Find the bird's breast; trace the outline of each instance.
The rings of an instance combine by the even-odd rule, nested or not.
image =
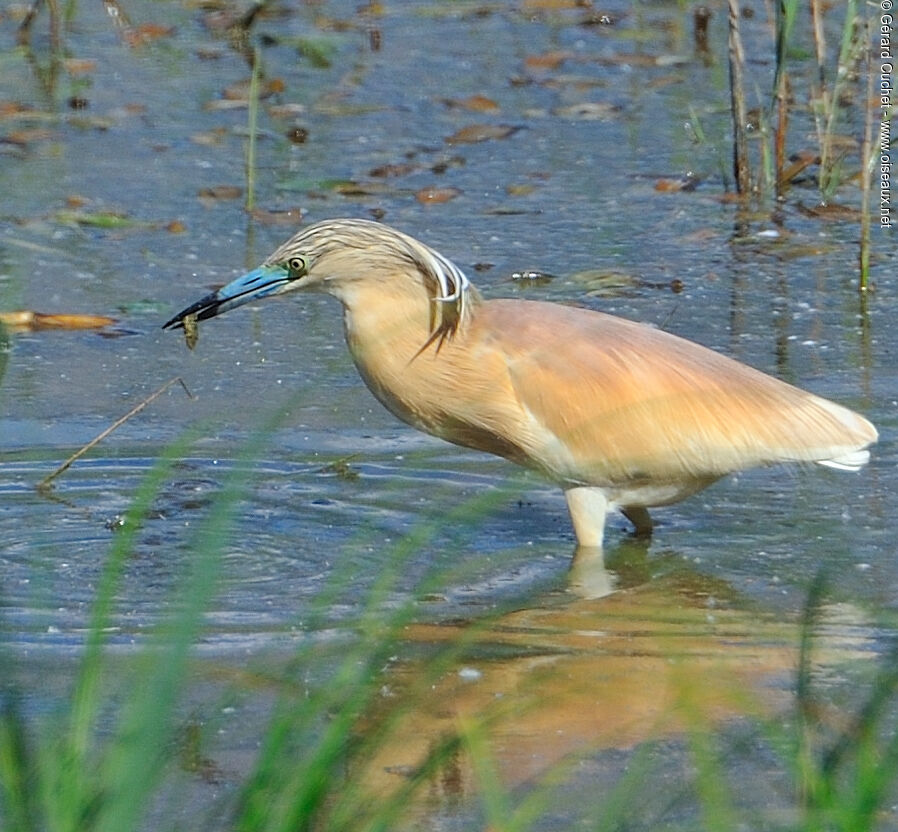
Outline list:
[[[546,446],[546,437],[540,436],[541,428],[518,399],[512,386],[505,357],[488,338],[482,338],[476,327],[461,329],[443,341],[436,340],[428,344],[431,332],[420,318],[377,317],[346,314],[345,333],[350,352],[362,379],[380,402],[398,418],[418,429],[459,445],[495,454],[526,466],[542,468],[537,459],[536,446]]]

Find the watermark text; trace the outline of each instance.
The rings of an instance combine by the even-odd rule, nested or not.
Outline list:
[[[892,183],[894,170],[891,149],[891,121],[892,109],[895,103],[895,64],[893,0],[879,0],[881,13],[879,19],[878,77],[877,88],[881,113],[879,137],[879,207],[880,227],[891,228],[893,224]]]

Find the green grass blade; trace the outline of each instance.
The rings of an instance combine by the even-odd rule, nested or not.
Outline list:
[[[45,828],[38,805],[35,787],[37,774],[36,765],[26,724],[19,707],[17,692],[5,690],[0,703],[0,821],[0,827],[8,832],[37,832]]]

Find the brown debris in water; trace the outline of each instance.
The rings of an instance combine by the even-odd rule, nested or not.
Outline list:
[[[71,330],[98,329],[117,323],[116,319],[107,316],[84,314],[46,314],[30,310],[18,310],[7,312],[0,312],[0,322],[5,327],[14,331],[34,331],[50,329]]]
[[[175,31],[174,27],[160,24],[149,23],[145,23],[126,29],[123,33],[123,39],[130,47],[135,48],[154,41],[171,36]]]
[[[462,192],[460,189],[452,187],[425,187],[416,192],[415,196],[418,202],[424,204],[438,204],[447,202],[459,196]]]
[[[180,377],[174,377],[168,381],[142,401],[137,404],[127,413],[105,429],[93,439],[84,445],[36,485],[38,492],[45,493],[49,490],[54,480],[60,475],[70,468],[73,463],[118,428],[149,405],[175,383],[180,384],[188,398],[193,398],[192,394]]]
[[[198,193],[199,201],[206,207],[210,207],[220,201],[238,199],[243,195],[243,190],[240,186],[224,185],[219,185],[200,189]]]
[[[463,127],[444,140],[449,144],[478,143],[491,140],[499,140],[507,138],[522,129],[520,126],[508,125],[476,124]]]

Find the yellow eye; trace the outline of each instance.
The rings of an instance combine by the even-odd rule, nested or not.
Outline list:
[[[286,265],[290,273],[291,277],[299,277],[305,274],[307,270],[307,264],[305,258],[298,256],[293,256],[286,261]]]

